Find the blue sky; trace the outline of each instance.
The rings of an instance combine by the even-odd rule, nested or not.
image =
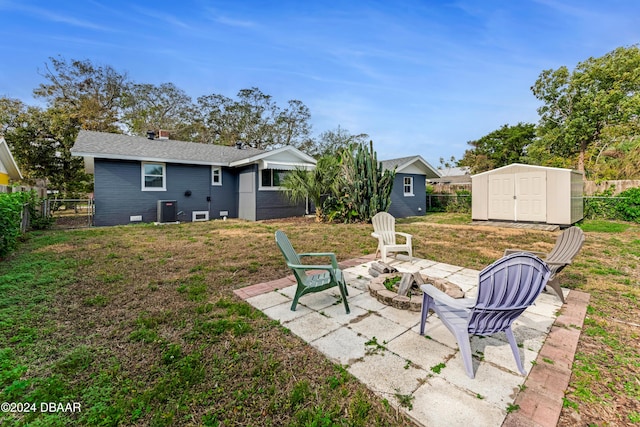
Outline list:
[[[640,0],[595,0],[329,1],[185,0],[181,1],[67,0],[0,0],[0,94],[36,104],[31,92],[44,80],[39,73],[51,55],[72,59],[90,59],[94,64],[109,65],[140,83],[174,83],[194,98],[215,93],[234,97],[240,89],[257,87],[284,108],[288,100],[298,99],[310,108],[314,135],[340,127],[353,133],[369,133],[380,160],[418,154],[437,167],[441,158],[462,157],[468,141],[477,139],[505,124],[537,123],[539,103],[529,90],[542,70],[565,65],[572,69],[586,58],[602,56],[615,48],[640,43]]]

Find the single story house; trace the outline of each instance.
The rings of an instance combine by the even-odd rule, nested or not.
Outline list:
[[[18,181],[22,179],[22,175],[13,157],[6,141],[4,137],[0,137],[0,192],[8,186],[11,181]]]
[[[258,220],[305,215],[307,208],[304,203],[296,205],[290,203],[279,190],[279,182],[285,171],[300,168],[313,169],[316,163],[315,159],[290,146],[268,151],[243,147],[235,147],[142,137],[82,130],[80,132],[70,153],[84,158],[86,172],[94,174],[94,190],[95,204],[94,225],[99,226],[117,225],[138,222],[161,222],[192,221],[222,218],[235,218]]]
[[[420,155],[387,160],[381,162],[383,169],[396,171],[391,198],[391,204],[388,212],[395,217],[399,218],[424,215],[426,212],[426,183],[427,179],[441,178],[439,172],[434,168],[425,160]]]

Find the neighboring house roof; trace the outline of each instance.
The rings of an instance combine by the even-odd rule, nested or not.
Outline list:
[[[417,156],[412,156],[382,161],[380,162],[383,168],[387,170],[392,170],[395,168],[396,172],[405,173],[421,173],[427,176],[425,178],[439,178],[440,176],[439,172],[420,156],[416,155]]]
[[[71,151],[72,155],[85,157],[85,167],[89,172],[93,172],[93,158],[127,160],[148,161],[219,166],[226,166],[248,164],[257,161],[252,159],[263,160],[273,158],[282,157],[283,152],[289,154],[289,158],[302,164],[315,163],[314,159],[301,152],[293,147],[283,147],[277,150],[268,151],[251,148],[240,149],[233,147],[165,139],[150,139],[143,137],[81,130]]]
[[[462,166],[464,167],[451,167],[439,168],[438,170],[440,173],[441,177],[456,177],[461,176],[470,175],[470,167],[466,166]]]
[[[0,172],[6,171],[10,179],[14,180],[18,180],[22,179],[22,175],[11,153],[4,137],[0,137]]]
[[[454,184],[470,184],[471,182],[470,167],[465,166],[463,167],[448,167],[437,169],[442,177],[438,179],[434,179],[430,180],[431,183]]]

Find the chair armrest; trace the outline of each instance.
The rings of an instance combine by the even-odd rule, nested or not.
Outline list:
[[[424,293],[428,295],[436,301],[447,305],[448,306],[456,309],[467,310],[471,308],[475,305],[476,301],[468,298],[461,298],[459,299],[453,298],[430,284],[420,285],[420,288]]]
[[[297,255],[300,257],[306,257],[304,256],[312,257],[316,256],[317,257],[329,257],[331,261],[332,267],[337,269],[338,267],[337,259],[334,253],[331,253],[327,252],[325,253],[302,253]]]
[[[549,265],[558,266],[563,266],[570,265],[571,263],[571,261],[547,261],[545,260],[544,262]]]
[[[504,252],[503,256],[506,256],[514,253],[518,253],[522,252],[526,253],[533,254],[541,258],[544,258],[549,254],[545,252],[527,250],[519,249],[506,249]]]
[[[332,273],[336,270],[333,266],[329,265],[317,265],[301,264],[297,264],[287,263],[287,266],[292,269],[311,270],[324,270],[328,271]]]
[[[401,236],[405,238],[406,240],[406,244],[411,245],[412,237],[412,235],[407,233],[401,232],[396,232],[396,234]]]

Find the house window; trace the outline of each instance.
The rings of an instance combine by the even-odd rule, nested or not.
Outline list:
[[[280,187],[286,175],[289,171],[284,170],[272,169],[263,169],[261,173],[261,187]]]
[[[221,168],[219,167],[212,167],[212,185],[222,185],[222,175]]]
[[[166,191],[166,165],[163,163],[148,163],[142,162],[142,191]]]
[[[413,177],[404,177],[403,181],[404,195],[407,196],[412,196],[414,195],[413,190]]]

